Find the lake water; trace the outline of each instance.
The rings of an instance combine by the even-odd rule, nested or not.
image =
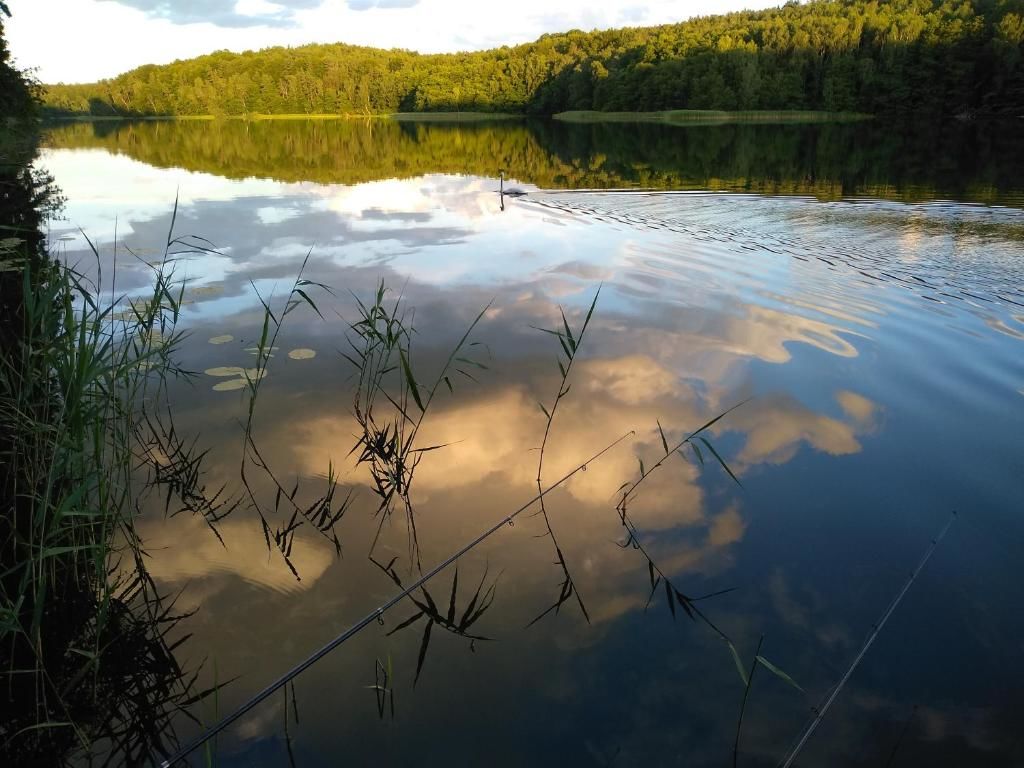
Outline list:
[[[41,160],[67,196],[66,220],[53,222],[51,237],[70,259],[92,264],[80,228],[100,247],[104,272],[128,296],[144,293],[150,275],[141,261],[162,251],[178,196],[176,233],[206,237],[219,251],[182,260],[176,275],[187,280],[182,363],[199,375],[171,390],[176,429],[207,449],[205,484],[239,493],[246,396],[215,369],[251,367],[264,316],[255,291],[281,302],[309,253],[305,277],[334,289],[308,288],[324,317],[302,306],[287,317],[258,402],[254,436],[262,457],[305,505],[316,500],[331,465],[355,500],[336,529],[343,553],[305,524],[294,536],[292,573],[244,506],[219,524],[223,546],[200,518],[153,510],[140,521],[154,579],[195,614],[183,623],[179,659],[206,683],[233,681],[192,713],[212,724],[399,590],[369,552],[406,584],[417,578],[404,511],[379,524],[368,472],[350,452],[356,440],[349,324],[380,281],[414,313],[416,368],[430,380],[479,311],[473,367],[442,390],[426,416],[419,447],[446,446],[423,454],[410,493],[423,569],[440,561],[534,496],[545,414],[559,388],[558,340],[535,327],[580,326],[599,286],[601,294],[546,446],[543,475],[547,486],[623,435],[635,432],[547,497],[548,516],[576,593],[532,624],[563,596],[564,573],[542,517],[527,512],[459,560],[454,621],[489,603],[464,636],[447,626],[454,566],[426,585],[440,623],[406,600],[294,681],[219,735],[217,765],[493,765],[730,765],[744,686],[728,647],[708,623],[670,609],[660,586],[653,599],[647,554],[678,590],[693,598],[729,590],[695,604],[750,665],[756,650],[799,683],[800,692],[760,667],[745,707],[739,765],[776,765],[785,757],[955,509],[959,515],[802,751],[795,765],[1000,766],[1024,763],[1024,602],[1024,501],[1024,153],[1019,126],[701,126],[230,121],[72,124],[50,130]],[[670,443],[739,403],[707,435],[741,486],[704,450],[653,468]],[[616,505],[619,488],[651,471],[628,509],[644,551],[629,545]],[[528,195],[504,200],[497,194],[499,169]],[[188,740],[200,727],[182,716],[176,735]],[[382,669],[393,697],[377,708]]]

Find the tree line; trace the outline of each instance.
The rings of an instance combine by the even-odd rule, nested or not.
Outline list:
[[[983,113],[1024,115],[1024,0],[812,0],[763,11],[732,13],[654,27],[544,35],[534,43],[479,52],[429,55],[340,44],[268,49],[243,53],[220,52],[163,66],[147,65],[100,83],[47,86],[44,102],[51,113],[113,115],[368,114],[403,112],[472,111],[551,114],[569,110],[623,111],[680,109],[853,111],[880,114],[912,111],[948,115]]]
[[[27,75],[12,66],[5,36],[5,19],[11,15],[5,2],[0,0],[0,116],[21,118],[35,115],[39,86]]]

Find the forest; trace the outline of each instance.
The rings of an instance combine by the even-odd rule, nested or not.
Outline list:
[[[383,114],[399,112],[470,111],[549,115],[569,110],[650,111],[673,109],[755,110],[816,110],[875,114],[912,113],[949,116],[1024,115],[1024,0],[813,0],[768,10],[697,18],[673,25],[545,35],[533,43],[478,52],[430,55],[336,44],[235,53],[223,51],[162,66],[148,65],[99,83],[47,86],[43,104],[50,114],[108,116],[304,114]]]
[[[29,116],[35,113],[37,104],[36,100],[39,95],[39,87],[32,79],[12,66],[10,53],[8,49],[4,33],[4,20],[10,13],[6,4],[0,0],[0,116],[17,118]]]

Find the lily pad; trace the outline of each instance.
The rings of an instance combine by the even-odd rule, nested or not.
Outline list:
[[[225,344],[234,340],[234,336],[225,334],[226,335],[220,335],[209,339],[208,343],[215,345]]]
[[[314,358],[317,354],[315,350],[304,348],[299,348],[293,350],[288,353],[288,358],[295,360],[306,360]]]
[[[241,389],[247,386],[248,383],[246,379],[241,378],[220,382],[212,387],[214,391],[232,391]]]
[[[203,372],[207,375],[215,377],[220,377],[239,376],[244,377],[245,369],[238,367],[215,367],[206,370]]]

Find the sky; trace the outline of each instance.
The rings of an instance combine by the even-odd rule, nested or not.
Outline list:
[[[428,53],[483,49],[532,41],[544,33],[677,22],[693,16],[780,5],[778,0],[475,0],[7,0],[13,15],[6,25],[6,35],[17,66],[30,69],[45,83],[95,81],[149,63],[165,63],[219,50],[254,50],[279,45],[292,46],[318,42],[341,42],[385,48],[404,48]]]

